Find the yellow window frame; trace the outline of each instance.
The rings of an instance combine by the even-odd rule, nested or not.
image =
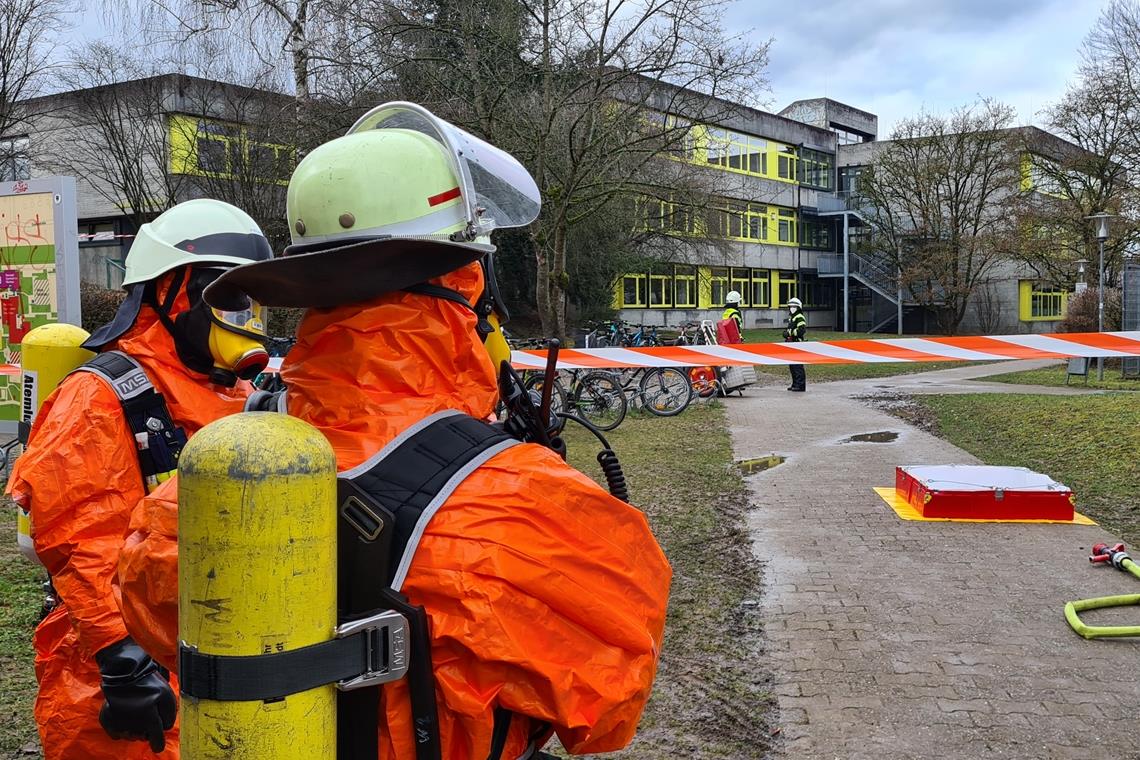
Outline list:
[[[724,303],[724,298],[731,289],[730,284],[730,269],[727,267],[711,267],[709,270],[710,292],[710,305],[712,308],[723,307]]]
[[[618,300],[621,308],[647,308],[648,288],[647,275],[643,273],[624,273],[618,279]],[[634,292],[635,300],[631,302],[626,299],[626,285],[631,279],[634,283]]]
[[[751,304],[753,307],[768,308],[771,302],[771,270],[757,269],[751,269]],[[761,299],[757,299],[755,289],[760,286],[765,297]]]
[[[774,308],[782,308],[786,304],[781,295],[781,286],[785,285],[789,285],[789,299],[793,297],[798,297],[798,280],[795,272],[790,272],[786,273],[781,270],[771,270],[772,298]]]
[[[273,150],[276,168],[281,153],[291,156],[295,149],[288,145],[255,140],[251,138],[247,127],[237,123],[183,114],[173,114],[168,117],[169,155],[169,167],[172,174],[216,177],[226,179],[236,179],[230,160],[235,147],[240,151],[243,161],[249,162],[252,151],[259,148]],[[219,143],[224,146],[226,170],[220,171],[203,169],[200,165],[198,144],[200,140]],[[289,177],[275,178],[258,178],[257,181],[287,186]],[[229,131],[234,134],[214,133],[203,130],[203,126]]]
[[[1064,318],[1067,311],[1068,300],[1070,295],[1067,291],[1054,289],[1046,290],[1047,284],[1033,280],[1020,280],[1019,285],[1019,321],[1058,321]]]
[[[648,275],[647,308],[673,308],[674,293],[673,292],[673,275],[669,274],[652,274]],[[654,289],[655,284],[659,284],[661,295],[662,293],[662,303],[657,304],[653,303]]]
[[[674,273],[674,287],[673,300],[675,308],[695,308],[698,303],[698,278],[696,268],[683,265],[676,265]],[[684,282],[687,296],[683,303],[679,297],[677,285]]]

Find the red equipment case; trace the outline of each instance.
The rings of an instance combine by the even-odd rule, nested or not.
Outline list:
[[[1070,521],[1074,519],[1074,495],[1069,488],[1045,475],[1024,468],[968,465],[936,465],[932,466],[900,466],[896,468],[896,492],[924,517],[931,518],[1013,520],[1047,520]]]

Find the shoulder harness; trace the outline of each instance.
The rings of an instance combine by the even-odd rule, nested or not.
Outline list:
[[[183,647],[179,658],[182,693],[205,699],[251,700],[277,698],[335,681],[338,688],[338,760],[375,759],[378,752],[377,721],[382,683],[408,676],[417,760],[439,760],[441,752],[428,618],[423,607],[410,604],[400,591],[427,525],[440,507],[479,465],[520,442],[498,427],[453,410],[439,412],[413,424],[366,461],[338,475],[338,638],[293,652],[245,657],[208,656]],[[259,392],[250,396],[245,410],[286,412],[284,393]],[[506,742],[511,713],[497,709],[489,758],[499,758]],[[407,620],[407,641],[393,638],[398,615]],[[332,654],[333,646],[360,637],[365,641],[341,646],[342,652]],[[306,665],[318,651],[325,654],[316,668]]]
[[[144,485],[148,493],[175,473],[180,454],[188,439],[184,430],[176,425],[164,399],[147,375],[144,369],[135,359],[120,351],[108,351],[99,354],[75,369],[73,373],[84,372],[94,374],[108,384],[120,401],[128,427],[135,440]]]

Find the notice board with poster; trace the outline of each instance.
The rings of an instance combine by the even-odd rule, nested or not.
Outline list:
[[[50,322],[80,323],[78,236],[75,180],[71,177],[49,177],[0,183],[0,433],[15,433],[21,410],[21,341],[31,329]]]

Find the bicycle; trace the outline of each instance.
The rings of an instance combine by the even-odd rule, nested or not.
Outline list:
[[[551,398],[551,410],[556,413],[573,415],[586,420],[602,431],[610,431],[618,427],[628,413],[628,401],[623,388],[612,372],[604,370],[563,370],[555,374]],[[535,370],[528,372],[523,384],[527,390],[540,394],[546,381],[545,371]],[[569,388],[563,381],[563,377],[569,377]]]
[[[678,415],[690,405],[694,393],[692,385],[686,373],[679,368],[669,367],[657,367],[653,368],[629,368],[611,371],[634,407],[643,409],[656,416],[669,417]]]

